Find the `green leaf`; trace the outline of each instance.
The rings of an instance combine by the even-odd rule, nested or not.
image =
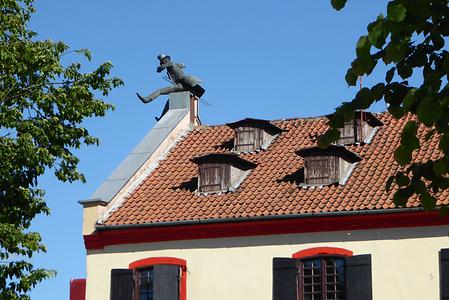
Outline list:
[[[386,183],[386,191],[389,192],[391,188],[391,186],[395,179],[395,176],[389,176],[389,177]]]
[[[338,10],[338,11],[342,9],[345,5],[347,1],[348,0],[331,0],[331,3],[334,9]]]
[[[449,153],[449,134],[445,133],[440,138],[439,145],[439,149],[443,151],[445,154]]]
[[[371,88],[371,92],[373,96],[373,99],[376,101],[381,100],[384,95],[385,87],[384,83],[379,83],[377,84]]]
[[[318,138],[318,147],[323,148],[323,149],[326,148],[332,143],[338,140],[341,134],[339,130],[335,129],[330,129]]]
[[[349,70],[348,68],[346,75],[345,74],[345,79],[348,85],[351,86],[355,86],[357,82],[358,77],[354,72],[352,68],[350,68]]]
[[[411,153],[416,149],[419,149],[420,145],[419,139],[418,139],[416,135],[417,133],[417,125],[415,121],[409,121],[405,124],[401,137],[401,147],[408,152]]]
[[[420,103],[417,108],[417,113],[419,120],[427,126],[432,126],[434,122],[435,122],[441,117],[442,111],[441,107],[436,100],[431,97],[425,97]]]
[[[434,45],[436,50],[439,50],[444,47],[445,42],[443,37],[439,34],[434,33],[431,35],[431,39],[433,44]]]
[[[422,194],[427,192],[427,188],[425,184],[421,179],[417,179],[415,176],[412,181],[412,185],[415,192],[415,193]]]
[[[407,186],[410,182],[410,181],[409,177],[400,172],[396,174],[395,180],[398,186]]]
[[[380,15],[376,21],[372,23],[368,26],[368,38],[371,44],[372,45],[380,49],[385,42],[384,38],[383,37],[383,22],[384,20],[382,15]]]
[[[440,209],[439,213],[439,217],[445,217],[447,216],[449,212],[449,208],[446,206],[441,206]]]
[[[413,73],[413,68],[409,65],[403,61],[399,63],[398,62],[397,67],[398,75],[402,77],[401,78],[405,80],[406,79],[410,77]]]
[[[391,83],[391,81],[395,73],[396,68],[394,67],[393,67],[389,69],[386,73],[385,81],[388,83]]]
[[[365,87],[364,86],[356,95],[355,102],[357,106],[356,108],[359,109],[365,109],[369,108],[372,103],[373,103],[374,99],[370,89]]]
[[[402,61],[406,56],[410,49],[410,46],[406,43],[399,41],[390,41],[390,43],[386,46],[385,51],[384,61],[387,63],[393,62],[397,63]]]
[[[362,69],[364,74],[370,74],[375,66],[375,62],[371,56],[370,52],[371,44],[369,41],[368,36],[361,36],[358,41],[357,43],[356,50],[357,57]]]
[[[410,111],[415,105],[418,101],[415,95],[417,90],[417,89],[413,88],[415,89],[410,89],[406,96],[403,100],[403,106],[406,111]]]
[[[433,162],[433,169],[436,175],[440,175],[447,174],[449,171],[449,164],[447,159],[443,158],[442,158]]]
[[[399,190],[394,194],[393,199],[395,205],[400,206],[406,206],[408,200],[413,194],[413,188],[409,186],[409,187],[404,188]]]
[[[404,20],[405,19],[407,10],[406,9],[402,4],[393,2],[391,2],[388,4],[387,11],[387,15],[388,19],[394,22],[400,22]]]
[[[425,210],[429,211],[435,209],[436,203],[436,198],[432,196],[428,193],[423,193],[425,194],[421,194],[419,198],[424,209]]]
[[[404,166],[410,163],[412,157],[411,152],[412,151],[409,151],[401,145],[395,150],[394,155],[395,160],[402,166]]]
[[[411,153],[413,151],[417,149],[419,149],[420,145],[419,139],[414,135],[407,133],[403,132],[401,139],[401,146],[409,152]]]
[[[395,105],[392,105],[388,106],[388,112],[389,112],[397,119],[398,119],[404,116],[404,112],[403,108]]]

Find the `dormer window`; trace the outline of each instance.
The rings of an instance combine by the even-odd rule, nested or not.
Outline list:
[[[198,190],[200,193],[221,192],[231,191],[237,188],[240,183],[253,167],[257,166],[253,163],[243,159],[232,153],[211,153],[205,155],[199,156],[192,159],[192,161],[198,165]]]
[[[339,129],[341,133],[339,140],[338,139],[337,144],[341,144],[345,145],[357,143],[367,142],[372,136],[374,132],[376,127],[384,125],[379,119],[377,119],[371,112],[365,112],[357,111],[354,115],[354,119],[350,121],[344,123],[344,127]]]
[[[362,159],[356,154],[342,146],[332,145],[326,149],[322,149],[317,147],[307,148],[296,151],[297,154],[304,158],[304,185],[327,185],[339,182],[339,183],[343,183],[352,169],[355,163]]]
[[[264,133],[262,129],[253,127],[245,127],[241,127],[235,128],[235,132],[234,147],[237,151],[252,151],[256,149],[260,149],[264,142]]]
[[[234,151],[254,151],[268,146],[275,137],[284,130],[274,125],[266,120],[254,119],[250,118],[246,118],[246,119],[232,123],[226,124],[230,127],[234,129]]]
[[[199,165],[199,183],[198,187],[200,192],[205,192],[224,191],[229,188],[230,178],[230,171],[231,167],[229,164],[221,163],[204,163]]]

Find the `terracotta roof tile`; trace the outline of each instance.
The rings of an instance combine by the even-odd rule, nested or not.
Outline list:
[[[229,151],[224,145],[233,138],[233,130],[226,126],[203,126],[195,129],[183,139],[147,178],[127,197],[119,208],[112,212],[103,224],[108,225],[158,223],[178,221],[215,219],[314,213],[395,208],[392,199],[394,191],[386,192],[385,185],[388,177],[401,168],[394,161],[393,153],[400,141],[401,130],[410,117],[395,120],[387,113],[375,115],[385,124],[378,129],[370,144],[346,146],[363,158],[356,166],[345,184],[319,187],[305,187],[284,179],[302,167],[305,161],[294,152],[299,149],[316,146],[316,135],[325,132],[327,128],[325,117],[285,120],[272,122],[277,126],[287,130],[279,135],[266,150],[239,154],[242,158],[257,163],[256,168],[252,170],[235,192],[228,192],[219,194],[197,195],[190,186],[195,182],[197,174],[197,166],[189,159],[207,153],[224,153]],[[414,154],[415,161],[424,161],[439,157],[437,137],[433,137],[427,144],[423,142],[423,147]],[[449,204],[448,191],[439,195],[438,204]],[[407,207],[419,207],[418,198],[414,197],[407,202]],[[422,140],[427,132],[424,128],[420,128],[419,133]]]

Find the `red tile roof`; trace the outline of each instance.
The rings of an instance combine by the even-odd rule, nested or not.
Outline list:
[[[395,208],[392,198],[394,191],[386,192],[385,184],[389,176],[395,173],[401,167],[394,161],[393,152],[399,143],[402,129],[409,117],[398,120],[386,113],[376,115],[384,124],[377,131],[369,144],[348,146],[346,147],[364,159],[357,164],[344,185],[332,185],[320,187],[302,187],[293,182],[289,182],[286,178],[303,167],[303,159],[294,151],[316,145],[316,135],[326,132],[328,119],[324,117],[272,121],[275,125],[287,131],[280,134],[266,150],[250,153],[241,153],[240,157],[257,164],[236,191],[219,194],[199,195],[193,191],[196,180],[198,167],[190,158],[207,153],[227,152],[226,146],[233,137],[233,130],[225,125],[196,128],[179,142],[159,165],[123,202],[102,224],[107,225],[141,224],[183,221],[257,217],[330,212],[384,210]],[[433,138],[414,154],[415,161],[426,161],[440,156],[437,138]],[[448,191],[439,196],[438,204],[449,204]],[[418,207],[419,203],[415,197],[409,200],[406,207]],[[425,129],[420,127],[419,134],[424,140]]]

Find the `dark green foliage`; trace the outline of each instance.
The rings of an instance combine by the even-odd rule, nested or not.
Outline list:
[[[393,0],[388,3],[386,17],[379,15],[376,20],[367,26],[367,35],[361,36],[356,46],[356,56],[345,76],[347,84],[355,87],[358,76],[369,75],[380,61],[385,63],[389,68],[385,75],[385,82],[377,84],[373,87],[360,90],[352,101],[342,104],[332,116],[329,123],[331,127],[330,131],[319,139],[319,145],[324,147],[339,139],[335,131],[356,110],[365,109],[375,102],[383,99],[387,104],[389,112],[396,118],[400,118],[407,114],[416,115],[416,120],[405,125],[401,138],[401,143],[394,153],[395,160],[403,167],[403,171],[390,178],[387,183],[387,191],[394,182],[399,187],[394,197],[396,205],[405,205],[408,198],[417,193],[424,209],[434,209],[436,202],[435,194],[449,188],[449,88],[448,83],[449,53],[445,48],[445,41],[449,35],[449,9],[447,0]],[[420,142],[417,137],[417,129],[421,124],[428,128],[427,140],[436,134],[440,140],[439,147],[444,154],[443,158],[433,161],[412,164],[412,153],[421,147]],[[420,85],[412,86],[406,80],[414,75],[421,79]],[[338,11],[345,6],[346,0],[330,2]],[[442,211],[448,211],[445,207]]]
[[[111,89],[121,85],[122,81],[117,78],[108,78],[112,65],[106,62],[90,73],[81,73],[81,63],[75,62],[67,66],[61,65],[61,56],[80,54],[90,61],[91,55],[88,50],[69,51],[69,47],[62,42],[38,41],[37,34],[27,29],[27,24],[34,10],[32,0],[2,0],[0,10],[0,246],[0,299],[28,299],[27,293],[40,281],[55,274],[51,271],[34,268],[29,259],[34,253],[46,250],[38,233],[29,231],[31,222],[37,214],[49,214],[49,209],[45,203],[43,190],[37,188],[38,179],[47,170],[54,170],[55,175],[59,180],[71,182],[78,180],[85,181],[84,177],[77,169],[78,159],[71,151],[83,145],[98,144],[98,139],[91,136],[86,128],[82,127],[83,119],[102,116],[113,107],[99,99],[97,95],[107,96]]]

